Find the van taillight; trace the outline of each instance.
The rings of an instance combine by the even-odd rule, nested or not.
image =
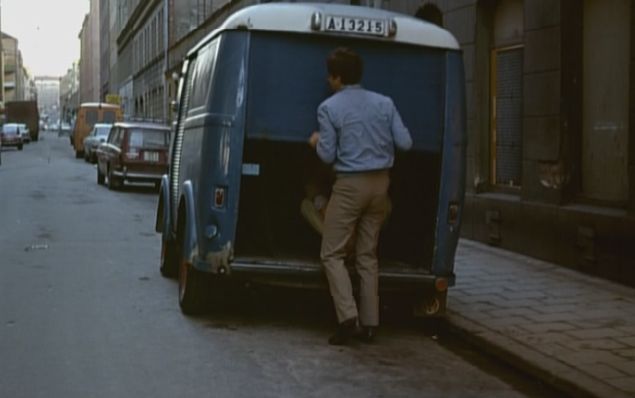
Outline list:
[[[225,199],[225,195],[226,191],[225,187],[217,187],[215,188],[214,197],[214,207],[218,208],[222,208],[224,207]]]
[[[452,225],[456,225],[458,221],[459,212],[460,208],[459,204],[455,202],[451,202],[449,203],[448,212],[448,224]]]

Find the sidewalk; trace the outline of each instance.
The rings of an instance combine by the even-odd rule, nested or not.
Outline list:
[[[635,397],[635,289],[590,276],[556,265],[537,260],[468,240],[461,240],[457,253],[455,268],[458,283],[449,290],[447,318],[455,330],[493,354],[575,397]]]

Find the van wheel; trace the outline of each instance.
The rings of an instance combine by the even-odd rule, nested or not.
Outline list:
[[[206,274],[197,270],[185,259],[183,254],[184,234],[181,232],[177,238],[179,242],[178,255],[179,260],[178,279],[178,295],[179,305],[183,313],[187,315],[199,315],[205,312],[207,302],[206,297],[208,279]]]
[[[206,293],[207,281],[208,279],[206,274],[193,268],[192,264],[181,258],[180,262],[178,275],[179,283],[179,305],[183,313],[187,315],[199,315],[205,312],[207,306]]]
[[[160,271],[162,276],[168,278],[177,278],[179,270],[178,263],[176,245],[174,241],[166,240],[162,239],[162,243],[160,265]]]
[[[105,181],[105,176],[100,171],[98,166],[97,168],[97,181],[98,185],[104,185]]]
[[[17,146],[19,147],[17,147],[19,151],[22,151],[23,149],[23,145],[21,144],[19,145]]]

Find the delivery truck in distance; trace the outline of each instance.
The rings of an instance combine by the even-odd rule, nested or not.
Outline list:
[[[28,128],[30,133],[31,141],[37,141],[39,137],[39,113],[36,101],[10,101],[5,104],[6,123],[24,123]]]

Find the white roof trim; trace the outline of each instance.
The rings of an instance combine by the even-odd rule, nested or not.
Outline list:
[[[80,107],[97,107],[113,109],[118,108],[120,107],[117,105],[112,104],[108,103],[90,102],[86,102],[88,103],[84,103],[80,104]]]
[[[456,50],[460,48],[458,43],[451,33],[435,25],[407,15],[395,13],[380,9],[336,4],[314,3],[271,3],[246,7],[229,16],[219,28],[211,33],[191,50],[196,51],[204,43],[224,30],[240,30],[238,29],[307,33],[329,36],[335,34],[322,31],[311,30],[311,20],[314,13],[319,13],[323,16],[328,15],[393,20],[396,24],[398,30],[394,37],[357,36],[349,34],[336,35],[341,36],[360,37],[377,40]]]

